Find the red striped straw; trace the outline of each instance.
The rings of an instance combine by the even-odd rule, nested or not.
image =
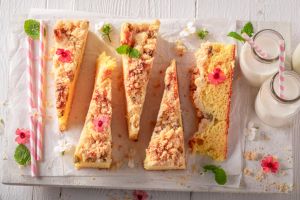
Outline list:
[[[39,56],[38,79],[37,106],[38,112],[39,114],[37,120],[37,161],[42,160],[43,156],[43,142],[44,126],[43,121],[44,123],[44,101],[43,103],[45,90],[44,88],[45,78],[45,27],[44,23],[41,19],[40,21],[40,27],[39,48]]]
[[[260,48],[253,40],[253,39],[249,37],[246,33],[242,33],[242,36],[248,43],[261,57],[266,59],[267,58],[269,57],[267,53]]]
[[[29,100],[29,110],[31,114],[30,119],[30,141],[31,161],[31,176],[37,176],[37,172],[36,153],[36,144],[35,119],[33,115],[34,109],[35,109],[34,92],[34,84],[33,86],[34,79],[33,52],[33,40],[29,37],[27,38],[28,48],[28,54],[27,58],[28,70],[28,82],[29,86],[28,90]]]
[[[279,43],[279,48],[280,52],[279,57],[279,96],[282,98],[284,98],[284,94],[283,94],[285,89],[284,85],[284,81],[285,79],[283,73],[284,75],[285,67],[285,44],[284,40],[280,40]]]

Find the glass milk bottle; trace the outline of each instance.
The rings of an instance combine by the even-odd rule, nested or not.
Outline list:
[[[258,117],[265,123],[273,127],[280,127],[288,125],[293,122],[293,120],[299,110],[300,106],[300,76],[296,72],[292,71],[285,71],[283,74],[285,79],[283,85],[285,88],[284,93],[283,91],[284,98],[279,97],[279,77],[278,73],[277,73],[265,81],[261,87],[257,95],[255,103],[255,110]]]
[[[253,41],[264,51],[268,54],[268,58],[261,57],[259,53],[257,53],[255,49],[250,46],[247,42],[242,46],[240,54],[240,65],[242,73],[250,84],[255,87],[260,87],[264,81],[273,75],[278,71],[279,59],[279,50],[278,46],[280,40],[284,40],[281,34],[274,30],[270,29],[263,29],[255,34],[253,37]]]

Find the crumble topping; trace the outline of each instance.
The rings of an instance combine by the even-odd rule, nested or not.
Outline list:
[[[60,55],[54,54],[53,57],[53,63],[56,75],[56,100],[57,98],[56,107],[58,112],[58,116],[61,117],[64,115],[64,111],[68,97],[71,84],[74,80],[75,74],[79,64],[81,64],[77,62],[81,59],[83,49],[85,42],[89,23],[86,21],[73,21],[59,20],[56,24],[54,28],[54,37],[56,44],[55,43],[54,53],[57,49],[61,49],[70,51],[72,55],[72,59],[71,62],[60,62]]]
[[[143,24],[135,25],[127,23],[123,25],[122,31],[123,31],[121,42],[122,45],[126,44],[136,49],[141,53],[141,57],[137,59],[138,58],[133,58],[127,57],[128,66],[128,70],[124,72],[125,74],[125,86],[131,100],[133,104],[141,104],[143,100],[142,97],[143,96],[142,92],[147,84],[148,83],[149,75],[151,67],[153,60],[153,55],[156,47],[157,31],[160,25],[152,24]]]
[[[88,114],[86,121],[87,130],[84,134],[83,139],[79,148],[75,156],[75,162],[106,162],[111,156],[111,133],[110,124],[112,112],[111,103],[111,90],[110,86],[111,82],[108,78],[111,73],[107,70],[101,72],[99,79],[101,80],[101,84],[96,84],[95,87],[92,98]],[[98,130],[93,123],[99,116],[105,116],[108,120],[108,125],[102,129]]]

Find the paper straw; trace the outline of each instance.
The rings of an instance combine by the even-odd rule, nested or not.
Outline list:
[[[28,103],[30,114],[31,112],[30,119],[29,127],[30,131],[30,142],[31,162],[31,176],[37,176],[37,172],[36,155],[36,142],[35,119],[33,115],[34,109],[35,109],[34,92],[34,88],[33,81],[34,83],[33,76],[34,78],[33,63],[33,40],[29,37],[27,37],[28,51],[27,59],[28,69],[28,82],[29,86],[28,89],[29,101],[29,105]]]
[[[269,57],[267,53],[262,50],[253,40],[253,39],[249,37],[246,33],[242,33],[242,36],[248,43],[261,57],[266,59],[267,58]]]
[[[44,122],[44,101],[45,86],[44,88],[45,80],[45,27],[44,23],[41,19],[40,22],[40,27],[39,48],[39,55],[38,76],[38,80],[37,101],[37,107],[38,111],[37,126],[37,161],[42,160],[43,156],[43,146]]]
[[[285,67],[285,44],[284,40],[280,40],[279,43],[279,48],[280,52],[279,57],[279,96],[282,98],[284,98],[284,92],[285,88],[284,85],[284,81],[285,79],[283,73],[284,75]]]

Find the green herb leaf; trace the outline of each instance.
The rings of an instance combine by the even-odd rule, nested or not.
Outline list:
[[[227,37],[228,36],[240,41],[245,42],[244,38],[242,36],[236,32],[232,32],[228,33]]]
[[[214,173],[215,177],[215,181],[220,185],[224,185],[227,181],[227,176],[225,171],[220,167],[213,165],[205,165],[203,168],[205,172],[208,171],[212,171]]]
[[[141,55],[139,51],[138,50],[127,45],[122,45],[120,46],[116,49],[117,53],[122,54],[120,55],[125,54],[132,58],[139,58]]]
[[[133,48],[131,48],[128,55],[130,56],[128,57],[135,58],[139,58],[140,57],[140,53],[137,49]]]
[[[14,154],[14,158],[16,162],[20,165],[25,165],[29,164],[29,163],[31,159],[30,153],[28,148],[25,145],[21,144],[17,146]]]
[[[108,24],[104,24],[101,29],[102,30],[100,30],[103,36],[105,37],[106,36],[111,43],[110,33],[112,32],[112,28],[111,24],[107,23]]]
[[[116,49],[117,52],[122,55],[123,54],[127,54],[131,51],[130,50],[131,47],[127,45],[122,45],[120,46]]]
[[[197,31],[197,33],[198,37],[202,40],[206,38],[205,37],[210,33],[205,29],[201,29]]]
[[[40,24],[39,21],[33,19],[29,19],[24,22],[24,30],[27,35],[33,39],[39,39],[40,28]]]
[[[251,22],[247,22],[244,26],[241,31],[241,35],[242,33],[246,33],[249,37],[253,37],[252,36],[254,32],[253,26]]]
[[[225,171],[221,168],[218,168],[214,170],[215,177],[215,181],[220,185],[224,185],[227,181],[227,176]]]

